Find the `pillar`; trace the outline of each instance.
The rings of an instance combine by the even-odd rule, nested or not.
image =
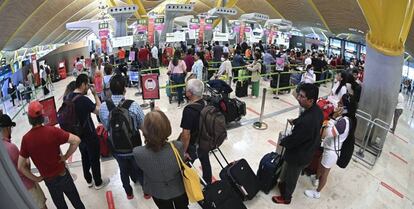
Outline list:
[[[396,106],[401,78],[403,63],[404,46],[412,22],[414,1],[405,0],[397,1],[391,0],[357,0],[360,6],[370,29],[366,36],[367,49],[367,53],[365,65],[365,72],[361,98],[359,105],[359,109],[372,115],[373,119],[377,118],[391,125],[393,114]],[[375,143],[377,147],[382,148],[388,131],[376,128],[373,132],[369,139],[371,144]],[[363,130],[366,124],[363,120],[359,120],[357,129],[355,134],[357,139],[363,139]]]

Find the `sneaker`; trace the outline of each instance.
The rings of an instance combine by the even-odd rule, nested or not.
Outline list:
[[[291,200],[286,200],[281,196],[273,196],[272,199],[273,202],[277,204],[290,204]]]
[[[252,96],[253,100],[254,99],[258,98],[256,96]]]
[[[109,178],[104,178],[106,179],[102,179],[102,183],[98,186],[96,185],[93,187],[97,190],[100,190],[101,189],[109,184],[110,180]]]
[[[134,198],[134,195],[132,193],[131,195],[127,195],[127,199],[130,200]]]
[[[311,175],[311,178],[310,176],[312,184],[314,187],[318,187],[319,185],[319,179],[316,178],[316,175]]]
[[[88,182],[87,181],[88,188],[90,188],[94,186],[94,184],[93,179],[90,183]]]
[[[147,200],[152,198],[152,196],[148,194],[144,194],[144,199],[146,199]]]
[[[180,109],[184,106],[182,104],[178,104],[177,109]]]
[[[305,190],[304,194],[306,194],[304,195],[310,198],[317,199],[321,198],[320,197],[320,192],[318,192],[315,190]]]

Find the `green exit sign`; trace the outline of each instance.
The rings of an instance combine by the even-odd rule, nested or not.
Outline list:
[[[189,21],[192,23],[199,23],[199,19],[195,18],[193,18]]]
[[[212,24],[213,22],[213,20],[211,19],[206,19],[205,22],[207,24]]]
[[[138,22],[138,24],[142,25],[146,25],[147,24],[147,20],[145,19],[139,19]]]
[[[100,23],[99,25],[99,29],[105,29],[109,28],[109,23],[105,22],[104,23]]]
[[[164,18],[156,18],[155,21],[155,23],[161,24],[159,23],[164,23]]]

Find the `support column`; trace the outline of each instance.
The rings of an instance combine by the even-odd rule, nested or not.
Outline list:
[[[401,79],[403,63],[404,46],[412,21],[414,9],[414,1],[402,1],[384,0],[380,1],[374,0],[357,0],[360,6],[370,29],[366,37],[367,51],[364,80],[362,87],[362,93],[359,105],[359,109],[372,115],[373,119],[377,118],[387,123],[391,124],[393,115],[397,102]],[[382,148],[387,132],[376,127],[368,140],[372,143],[375,142],[378,148]],[[357,139],[363,139],[363,129],[365,125],[363,121],[358,121],[358,126],[355,134]]]

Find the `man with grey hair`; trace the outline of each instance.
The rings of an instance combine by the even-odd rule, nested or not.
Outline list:
[[[187,159],[188,157],[192,163],[198,158],[200,161],[202,167],[203,177],[204,181],[208,184],[211,184],[212,180],[212,174],[210,161],[208,152],[197,148],[196,143],[199,133],[199,126],[200,114],[201,110],[205,107],[206,103],[202,98],[204,90],[204,85],[202,81],[197,79],[190,79],[187,83],[186,90],[185,94],[189,101],[189,103],[184,109],[180,127],[182,128],[180,138],[184,145],[184,149]]]

